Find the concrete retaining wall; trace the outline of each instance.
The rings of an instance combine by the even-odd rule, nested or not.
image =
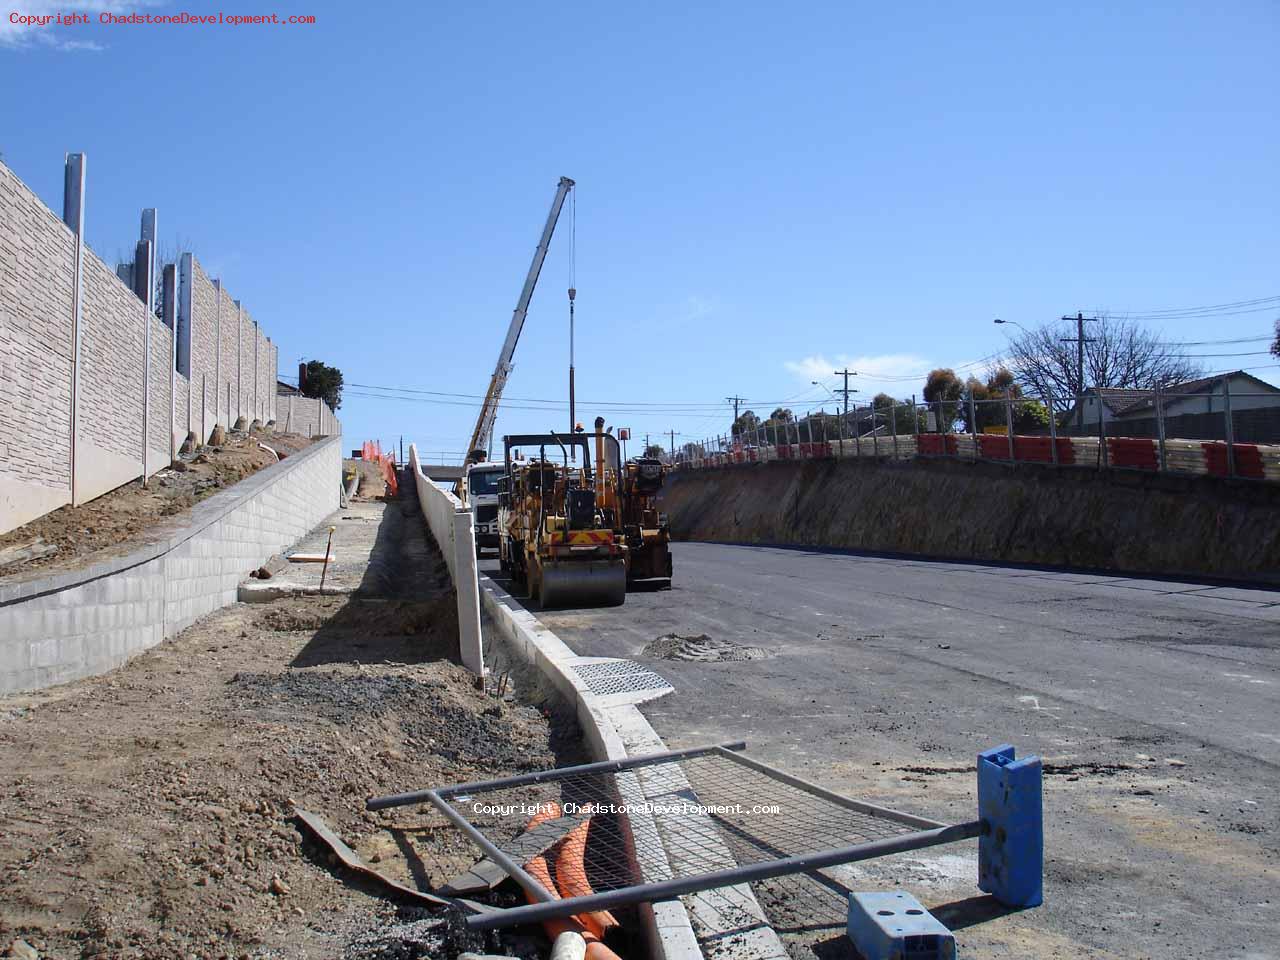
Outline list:
[[[1055,470],[1050,466],[930,459],[905,462],[861,460],[750,463],[718,470],[680,471],[670,478],[662,500],[677,539],[804,545],[905,553],[950,558],[1064,565],[1122,571],[1280,582],[1280,488],[1265,482],[1143,473],[1134,471]]]
[[[436,486],[421,470],[416,445],[409,444],[409,472],[415,484],[417,497],[428,526],[445,559],[454,584],[457,601],[460,652],[463,665],[479,676],[484,676],[484,661],[481,631],[477,563],[472,514],[456,497]]]
[[[263,470],[198,504],[181,524],[162,530],[160,539],[124,557],[101,562],[86,569],[0,587],[0,693],[40,688],[104,672],[184,629],[196,619],[235,601],[237,586],[253,568],[290,546],[340,506],[342,437],[332,437]]]

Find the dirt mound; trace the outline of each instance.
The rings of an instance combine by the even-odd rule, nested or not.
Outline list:
[[[665,660],[710,662],[723,661],[743,661],[767,659],[777,655],[765,647],[742,645],[728,640],[714,639],[705,634],[688,636],[669,634],[660,637],[646,646],[642,652],[644,656]]]
[[[308,447],[312,439],[289,434],[252,435],[242,431],[230,431],[223,445],[202,447],[152,476],[144,490],[141,481],[134,481],[78,507],[65,506],[0,536],[0,552],[38,542],[36,551],[28,551],[22,560],[0,566],[0,583],[80,568],[96,561],[127,554],[155,538],[155,527],[181,515],[205,498],[274,463],[277,457],[258,446],[261,441],[284,457]]]
[[[474,765],[497,763],[515,770],[537,769],[547,762],[537,743],[521,732],[520,724],[512,724],[513,708],[496,700],[477,712],[474,697],[464,688],[471,685],[469,678],[463,678],[464,690],[458,691],[457,678],[424,678],[403,674],[352,674],[346,671],[292,671],[270,674],[236,673],[228,684],[227,695],[237,706],[267,720],[295,725],[310,725],[319,717],[341,728],[386,721],[394,722],[407,746],[427,748],[433,756]]]

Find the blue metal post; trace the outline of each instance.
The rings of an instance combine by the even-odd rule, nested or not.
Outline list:
[[[977,766],[979,818],[988,828],[979,840],[979,887],[1008,907],[1031,907],[1041,905],[1043,898],[1043,856],[1042,767],[1040,758],[1033,755],[1017,761],[1013,745],[1003,745],[978,754]]]

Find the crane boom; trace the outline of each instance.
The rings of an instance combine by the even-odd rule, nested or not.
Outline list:
[[[512,359],[539,276],[564,202],[568,193],[576,182],[566,177],[560,177],[555,196],[517,303],[468,448],[468,454],[478,450],[487,450],[502,393],[513,366]]]

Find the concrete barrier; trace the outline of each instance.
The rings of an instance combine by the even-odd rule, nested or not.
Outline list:
[[[455,586],[459,632],[459,648],[463,664],[476,675],[483,676],[485,671],[481,630],[477,562],[472,515],[455,496],[437,486],[423,473],[415,444],[409,444],[409,468],[415,484],[417,498],[429,529],[444,557]]]
[[[300,539],[340,505],[342,438],[334,436],[261,471],[195,505],[189,516],[157,531],[157,540],[131,553],[78,570],[0,586],[0,693],[37,689],[104,672],[184,629],[198,618],[237,600],[237,586],[250,570]]]

